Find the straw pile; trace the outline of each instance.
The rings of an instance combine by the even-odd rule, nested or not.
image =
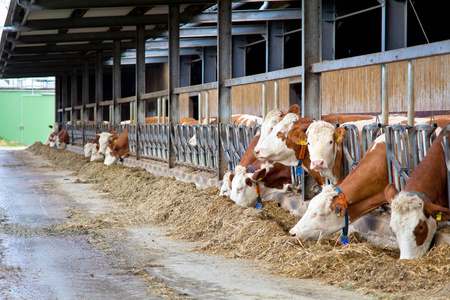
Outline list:
[[[405,261],[399,259],[399,250],[378,246],[366,242],[356,233],[350,234],[350,244],[345,246],[339,243],[340,234],[314,242],[301,240],[290,237],[287,232],[298,221],[299,217],[291,215],[273,202],[266,203],[261,210],[237,206],[230,200],[217,196],[219,191],[215,188],[199,190],[192,184],[183,183],[171,178],[155,177],[139,168],[127,168],[120,166],[107,167],[100,163],[89,163],[81,156],[35,144],[28,149],[51,161],[55,167],[72,170],[85,182],[98,183],[97,187],[102,191],[111,193],[111,197],[121,203],[121,209],[113,215],[105,215],[103,221],[91,220],[93,224],[98,224],[118,227],[122,226],[155,224],[168,226],[169,234],[178,238],[202,242],[198,250],[225,255],[234,258],[258,259],[262,268],[278,275],[300,278],[311,278],[352,290],[357,290],[382,298],[447,298],[450,285],[450,246],[444,245],[433,249],[423,258]]]

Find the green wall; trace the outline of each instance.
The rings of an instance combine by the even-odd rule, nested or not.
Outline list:
[[[54,91],[47,91],[43,92],[39,91],[8,91],[0,90],[0,137],[11,141],[15,141],[30,145],[37,141],[44,143],[49,133],[53,130],[47,126],[55,124],[55,96],[50,94]]]

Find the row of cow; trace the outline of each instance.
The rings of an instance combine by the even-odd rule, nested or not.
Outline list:
[[[427,154],[411,175],[403,191],[398,192],[393,184],[389,184],[389,174],[385,135],[381,134],[374,141],[356,167],[346,177],[344,170],[344,158],[343,143],[347,130],[335,124],[354,124],[360,131],[364,125],[374,123],[376,118],[366,115],[323,115],[321,121],[314,121],[298,116],[299,107],[292,106],[287,112],[276,110],[269,113],[264,120],[260,134],[255,137],[234,172],[225,175],[220,194],[229,197],[239,205],[258,207],[261,199],[268,200],[279,194],[283,194],[291,182],[290,167],[295,167],[299,174],[303,168],[311,175],[322,188],[321,192],[310,200],[308,207],[300,220],[289,232],[292,236],[315,240],[332,234],[342,229],[345,241],[349,223],[384,205],[390,204],[391,212],[391,227],[397,238],[402,259],[421,257],[428,251],[437,228],[437,223],[450,220],[450,213],[446,186],[447,172],[444,151],[441,145],[442,136],[441,129],[450,122],[450,116],[435,116],[438,136],[428,150]],[[392,115],[389,119],[389,124],[397,124],[406,123],[406,116]],[[427,118],[415,120],[417,125],[431,122]],[[325,179],[333,183],[326,186]]]
[[[315,240],[343,229],[345,234],[348,227],[348,222],[352,222],[373,210],[387,204],[391,206],[391,227],[397,237],[401,252],[400,258],[413,258],[422,256],[429,248],[438,223],[450,219],[446,185],[446,164],[443,150],[440,144],[442,133],[438,136],[428,151],[426,156],[412,174],[402,192],[398,193],[394,185],[389,184],[388,162],[385,137],[382,133],[372,144],[357,166],[346,176],[344,169],[344,159],[343,142],[347,131],[340,125],[353,124],[361,131],[363,125],[375,123],[375,117],[366,115],[339,115],[335,114],[323,115],[321,122],[299,117],[300,108],[294,104],[288,111],[274,110],[267,114],[263,121],[259,117],[248,115],[234,115],[233,122],[237,125],[244,124],[248,126],[255,124],[261,125],[260,131],[250,143],[246,152],[233,172],[225,174],[220,194],[229,197],[239,205],[256,207],[261,205],[261,201],[273,199],[283,195],[292,183],[291,166],[299,174],[305,169],[321,188],[321,192],[312,198],[305,213],[298,223],[289,231],[292,236]],[[117,131],[103,132],[97,135],[96,139],[84,146],[85,156],[91,157],[91,161],[103,160],[106,165],[112,165],[129,154],[127,129],[119,137]],[[67,130],[57,131],[58,126],[54,126],[54,130],[49,136],[49,146],[53,143],[50,135],[54,136],[54,144],[62,150],[69,141]],[[437,132],[450,122],[450,116],[439,116],[434,118],[439,127]],[[406,116],[392,115],[389,119],[389,124],[406,123]],[[199,124],[195,119],[182,118],[179,123],[188,124]],[[157,123],[157,117],[150,117],[145,120],[146,124]],[[434,180],[425,180],[426,174],[434,174]],[[417,123],[428,123],[430,119],[416,119]],[[218,121],[212,119],[201,123],[213,123]],[[195,147],[195,136],[189,143]],[[332,185],[326,185],[326,179],[330,181]]]

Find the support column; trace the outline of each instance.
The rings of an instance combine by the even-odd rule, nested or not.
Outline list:
[[[71,112],[71,116],[72,124],[76,126],[77,120],[77,112],[75,108],[75,107],[78,103],[78,99],[77,90],[78,86],[77,85],[77,72],[75,67],[72,68],[71,81],[71,108],[72,108]],[[71,139],[73,145],[74,137],[74,127],[73,125],[71,134],[72,138]]]
[[[114,124],[119,124],[121,121],[121,106],[116,101],[121,98],[121,57],[120,40],[115,40],[113,44],[113,113],[111,123]]]
[[[174,93],[174,89],[180,87],[180,58],[179,41],[180,37],[179,22],[179,5],[169,5],[169,76],[169,85],[168,89],[169,101],[169,126],[171,127],[175,124],[179,124],[179,95]],[[176,156],[173,147],[173,141],[169,138],[169,168],[175,167]],[[173,130],[170,127],[170,132]]]
[[[219,135],[220,137],[222,134],[221,124],[231,124],[231,88],[225,86],[225,80],[231,79],[232,73],[232,67],[231,69],[232,59],[231,55],[232,51],[232,27],[231,0],[222,0],[217,1],[218,7],[218,20],[217,24],[218,28],[217,45],[217,59],[218,73],[217,77],[218,85],[218,113]],[[219,138],[218,179],[221,180],[226,172],[228,166],[227,159]]]
[[[302,117],[308,117],[312,119],[320,120],[322,112],[321,101],[320,75],[312,73],[311,68],[314,63],[320,62],[320,39],[319,39],[321,31],[321,0],[313,0],[309,1],[302,1],[302,64],[303,68],[302,85]]]
[[[385,0],[385,51],[390,50],[404,48],[407,46],[407,11],[408,1]]]
[[[283,69],[283,35],[282,37],[283,31],[283,21],[267,21],[268,37],[266,44],[266,55],[267,59],[266,66],[266,71],[269,72]]]
[[[68,83],[68,77],[69,77],[65,72],[62,77],[62,121],[65,125],[69,120],[69,114],[70,113],[66,112],[66,109],[69,105],[69,101],[68,96],[69,98]]]
[[[89,102],[89,63],[87,59],[85,59],[84,61],[83,59],[82,72],[82,106],[81,115],[83,127],[83,144],[87,143],[86,142],[85,129],[85,125],[87,125],[89,120],[89,118],[88,114],[86,110],[86,106]]]
[[[140,143],[139,138],[139,125],[145,124],[145,103],[140,96],[145,93],[145,33],[145,26],[137,26],[136,29],[136,89],[135,116],[135,123],[137,127],[135,132],[136,134],[136,159],[140,159],[141,155]]]
[[[59,112],[58,111],[61,105],[61,76],[59,75],[55,77],[55,122],[61,123],[62,122],[62,118]]]
[[[408,112],[407,116],[408,120],[408,125],[413,126],[414,126],[415,110],[414,86],[414,65],[413,67],[414,62],[412,60],[408,60],[408,86],[407,84],[408,92]]]
[[[216,49],[213,47],[205,47],[204,50],[203,55],[204,55],[203,59],[204,67],[203,74],[204,72],[204,82],[202,83],[206,83],[215,82],[217,74],[215,65],[216,63]]]
[[[96,81],[95,88],[95,96],[96,94],[95,101],[96,105],[95,106],[95,122],[100,124],[103,120],[103,107],[100,106],[100,102],[104,101],[103,100],[103,59],[102,52],[101,50],[96,52],[96,64],[95,71],[96,75],[95,80]]]

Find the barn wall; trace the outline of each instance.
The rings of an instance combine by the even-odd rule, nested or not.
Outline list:
[[[322,82],[321,86],[322,92],[322,113],[326,114],[333,113],[377,113],[381,112],[381,66],[370,66],[326,72],[322,73]]]
[[[372,66],[344,69],[322,73],[321,91],[322,95],[322,113],[381,113],[381,65]],[[441,111],[447,113],[450,109],[450,54],[417,59],[413,61],[414,83],[414,95],[416,116],[428,115],[432,112]],[[408,102],[408,61],[387,63],[387,92],[389,112],[407,112]]]

